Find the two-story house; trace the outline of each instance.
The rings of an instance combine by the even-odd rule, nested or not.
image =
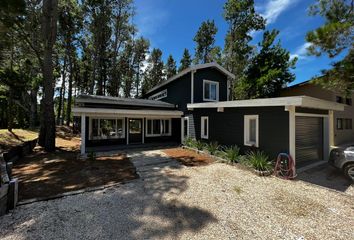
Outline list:
[[[326,159],[328,155],[330,145],[333,145],[333,111],[343,111],[345,105],[333,102],[305,96],[299,96],[235,101],[229,101],[229,91],[230,81],[237,81],[231,73],[216,63],[207,63],[193,66],[164,81],[146,93],[142,99],[133,99],[84,95],[77,98],[73,111],[76,116],[81,116],[81,127],[82,137],[81,152],[85,153],[93,147],[102,146],[106,148],[123,147],[128,145],[158,142],[164,143],[171,142],[180,143],[184,138],[189,137],[208,142],[215,141],[223,145],[238,145],[245,153],[250,147],[261,149],[274,158],[281,152],[289,153],[300,165]]]

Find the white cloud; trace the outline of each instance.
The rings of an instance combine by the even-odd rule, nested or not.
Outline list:
[[[307,53],[307,48],[311,46],[311,43],[307,42],[303,44],[296,49],[295,52],[290,55],[290,59],[292,59],[296,57],[299,59],[304,59],[308,58]]]
[[[269,1],[265,4],[261,6],[257,6],[257,8],[261,13],[262,16],[267,20],[267,24],[269,24],[274,23],[280,14],[286,10],[292,5],[299,1],[300,0],[267,0]]]

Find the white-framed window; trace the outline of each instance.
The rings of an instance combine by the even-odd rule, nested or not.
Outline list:
[[[147,137],[164,136],[171,136],[171,119],[146,119],[146,135]]]
[[[189,117],[184,117],[183,120],[183,136],[184,138],[188,138],[189,136]]]
[[[118,139],[125,138],[125,123],[124,118],[90,118],[90,133],[89,138],[90,140],[111,139]]]
[[[208,139],[209,133],[209,122],[208,117],[204,116],[202,116],[201,119],[201,138],[204,139]]]
[[[245,115],[244,118],[244,145],[249,146],[259,147],[259,116],[257,115]]]
[[[207,80],[203,80],[203,100],[206,101],[218,101],[219,99],[219,83],[214,81]]]

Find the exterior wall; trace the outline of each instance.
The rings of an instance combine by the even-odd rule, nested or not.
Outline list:
[[[304,84],[288,88],[282,91],[281,96],[295,96],[304,95],[313,97],[325,100],[336,102],[336,96],[341,96],[341,95],[331,91],[324,89],[317,85],[309,83]],[[334,132],[334,144],[337,145],[348,143],[354,143],[354,128],[350,130],[342,129],[344,130],[338,130],[336,126],[336,118],[347,118],[352,119],[352,124],[354,127],[353,117],[354,119],[354,105],[346,105],[343,112],[334,111],[334,127],[333,125]],[[351,96],[352,101],[354,101],[354,92]]]
[[[144,143],[164,142],[173,142],[180,143],[181,141],[181,122],[180,118],[172,118],[171,121],[171,136],[165,136],[147,137],[146,134],[146,118],[143,118],[144,130],[143,132],[144,136]],[[129,133],[128,126],[127,121],[128,123],[128,118],[124,118],[125,120],[125,134],[124,138],[118,139],[107,139],[93,140],[89,140],[89,117],[86,117],[86,131],[85,142],[86,147],[112,146],[126,145],[127,143],[127,136]]]
[[[244,115],[259,115],[259,148],[274,158],[281,152],[289,153],[289,114],[284,107],[251,107],[249,108],[225,108],[223,112],[217,112],[217,109],[195,109],[186,114],[189,118],[189,129],[190,137],[200,140],[201,116],[209,116],[209,137],[208,142],[215,141],[222,145],[236,145],[240,147],[243,152],[248,151],[250,147],[244,146]]]
[[[191,73],[189,73],[173,81],[166,85],[162,86],[156,90],[148,94],[144,95],[145,100],[146,99],[151,96],[166,89],[167,89],[167,97],[160,99],[162,101],[177,105],[177,109],[186,113],[187,109],[187,104],[191,103]],[[219,70],[211,68],[207,68],[203,69],[198,69],[194,74],[194,103],[198,103],[203,102],[203,80],[209,80],[219,82],[219,101],[227,101],[227,91],[228,93],[227,84],[227,76],[220,72]]]
[[[197,71],[194,75],[194,103],[196,103],[207,102],[203,100],[203,80],[207,80],[214,81],[219,83],[219,101],[227,101],[227,90],[228,92],[227,85],[227,76],[226,76],[222,73],[216,69],[211,68],[209,69],[201,69]]]

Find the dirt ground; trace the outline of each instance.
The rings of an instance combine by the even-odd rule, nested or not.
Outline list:
[[[163,150],[164,153],[170,157],[174,158],[175,159],[181,163],[186,166],[202,166],[207,165],[215,161],[211,158],[207,156],[201,154],[197,154],[196,152],[186,149],[180,148],[172,148],[170,149]]]
[[[33,153],[19,160],[14,164],[13,171],[14,177],[19,179],[19,200],[37,198],[50,197],[62,193],[92,187],[117,183],[137,178],[135,168],[129,159],[124,155],[117,155],[109,157],[99,157],[94,160],[86,160],[78,159],[79,153],[80,138],[73,136],[68,136],[66,133],[65,138],[59,137],[56,138],[56,144],[57,148],[55,152],[51,153],[44,152],[41,147],[36,147]]]
[[[0,129],[0,153],[9,149],[13,147],[21,144],[27,141],[33,140],[37,138],[38,134],[37,132],[29,130],[19,129],[13,129],[11,133],[6,129]]]

